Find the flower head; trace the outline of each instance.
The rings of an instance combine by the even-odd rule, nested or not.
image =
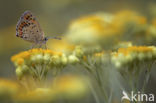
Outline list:
[[[120,39],[124,40],[133,41],[136,43],[141,44],[142,44],[146,41],[143,39],[145,39],[147,27],[148,27],[147,22],[147,21],[146,17],[145,17],[134,11],[127,10],[123,10],[118,12],[113,16],[115,16],[113,21],[114,25],[116,25],[120,30],[121,35],[122,35]],[[138,38],[140,39],[137,39]]]
[[[83,45],[88,48],[89,47],[93,48],[94,47],[99,46],[102,48],[110,48],[111,46],[107,47],[109,46],[106,44],[114,45],[116,41],[124,39],[129,40],[139,40],[137,39],[133,39],[136,38],[144,39],[146,33],[147,25],[147,21],[145,17],[133,11],[123,10],[125,11],[121,11],[114,14],[102,13],[97,13],[79,18],[75,20],[72,22],[71,23],[67,32],[66,31],[66,36],[67,40],[73,43]],[[132,35],[134,36],[129,36]]]
[[[148,26],[146,38],[147,38],[147,41],[153,44],[155,44],[156,34],[156,18],[153,18],[150,25]]]
[[[23,76],[32,76],[32,77],[37,79],[41,79],[46,75],[49,70],[59,68],[57,69],[59,72],[59,69],[67,65],[68,64],[73,64],[78,63],[81,61],[78,59],[82,58],[83,54],[83,49],[82,51],[81,47],[77,46],[77,47],[68,53],[56,52],[49,49],[33,49],[26,51],[22,52],[11,57],[11,61],[15,64],[16,68],[16,74],[20,80]]]
[[[112,60],[116,67],[120,67],[126,64],[129,64],[135,62],[137,59],[137,61],[152,60],[155,58],[156,58],[156,47],[154,46],[130,46],[132,47],[123,48],[119,48],[117,52],[113,52],[112,55]]]
[[[94,45],[92,44],[97,44],[97,43],[106,41],[109,38],[113,36],[111,35],[118,34],[118,28],[114,25],[112,21],[114,18],[115,17],[111,14],[105,13],[97,13],[95,14],[94,14],[82,17],[77,19],[72,22],[71,23],[69,27],[69,29],[66,34],[67,34],[66,36],[69,41],[77,44],[84,44],[82,45],[87,44],[87,45],[89,44]]]
[[[108,57],[107,59],[107,52],[105,51],[100,52],[94,53],[93,57],[92,58],[94,61],[95,59],[97,63],[105,63],[103,62],[107,61]]]
[[[130,22],[143,25],[147,23],[147,21],[145,17],[143,16],[141,16],[136,12],[128,10],[124,10],[117,12],[115,15],[115,20],[120,20],[115,22],[115,23],[119,23],[123,26],[125,23],[129,23]]]
[[[61,60],[62,56],[65,57],[62,52],[55,52],[49,49],[30,49],[32,50],[25,51],[15,55],[11,57],[12,62],[15,64],[16,68],[16,73],[19,78],[20,78],[25,75],[30,75],[28,74],[35,76],[33,77],[37,76],[38,77],[40,75],[44,75],[44,72],[47,72],[48,69],[52,69],[54,67],[58,65],[62,65],[62,61]],[[57,57],[57,60],[53,58]]]

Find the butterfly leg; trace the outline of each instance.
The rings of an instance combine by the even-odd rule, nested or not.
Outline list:
[[[34,48],[36,44],[34,44],[36,43],[32,44],[31,49],[33,49]]]
[[[47,45],[45,43],[45,49],[47,49]]]
[[[43,47],[42,46],[42,44],[39,44],[39,48]]]

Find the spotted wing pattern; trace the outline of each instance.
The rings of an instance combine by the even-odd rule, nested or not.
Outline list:
[[[16,29],[16,36],[24,39],[25,40],[32,42],[38,43],[39,42],[43,40],[44,38],[44,32],[42,31],[40,26],[37,20],[36,21],[36,17],[29,11],[25,11],[20,18],[20,19],[17,24]]]

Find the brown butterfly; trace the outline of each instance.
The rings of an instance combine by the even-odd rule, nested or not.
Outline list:
[[[34,43],[34,45],[32,46],[39,44],[40,46],[40,47],[44,44],[46,44],[47,40],[51,38],[49,37],[45,37],[45,35],[41,28],[39,23],[34,15],[29,11],[25,11],[20,18],[17,24],[16,29],[16,36],[21,38],[27,41]],[[61,38],[56,37],[52,37],[53,39],[57,39],[60,40]]]

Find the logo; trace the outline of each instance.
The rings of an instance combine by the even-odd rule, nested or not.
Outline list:
[[[149,94],[141,93],[139,90],[138,93],[134,93],[132,90],[130,95],[128,95],[125,91],[121,92],[123,93],[123,98],[122,96],[121,101],[126,100],[124,99],[131,101],[137,101],[141,102],[146,101],[154,101],[154,94]]]

